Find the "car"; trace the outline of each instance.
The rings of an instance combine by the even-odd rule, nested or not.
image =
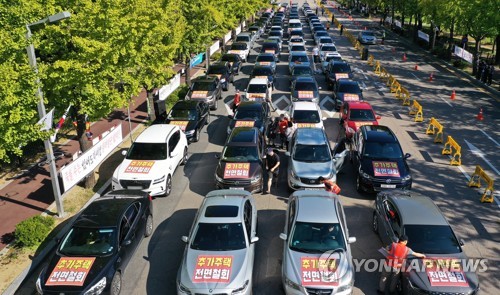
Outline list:
[[[373,215],[373,228],[385,245],[397,242],[400,235],[406,235],[411,244],[411,249],[416,252],[426,254],[426,259],[410,259],[406,261],[408,267],[399,277],[401,281],[398,285],[399,293],[406,294],[479,294],[479,279],[473,269],[465,269],[464,266],[469,260],[463,249],[464,244],[463,240],[457,238],[454,232],[440,210],[429,197],[412,191],[393,189],[378,193],[375,201]]]
[[[326,76],[329,63],[334,62],[340,61],[344,61],[341,55],[340,54],[336,54],[334,55],[326,55],[322,61],[321,60],[321,65],[323,73],[324,73]]]
[[[350,244],[356,242],[356,238],[349,234],[343,206],[338,197],[330,192],[315,190],[295,191],[289,198],[286,214],[284,231],[278,236],[283,240],[282,277],[282,283],[286,294],[352,294],[355,277],[355,272]]]
[[[274,32],[278,32],[280,33],[280,37],[283,37],[283,28],[280,26],[272,26],[269,32],[269,33]]]
[[[267,53],[263,52],[265,53],[260,53],[257,57],[255,61],[255,66],[270,66],[273,70],[274,72],[276,69],[276,65],[278,62],[278,60],[274,54],[270,53]]]
[[[221,61],[220,62],[216,62],[209,65],[208,70],[206,73],[207,76],[216,76],[220,81],[223,90],[226,91],[229,89],[229,84],[234,82],[234,74],[232,70],[231,64],[229,62]]]
[[[290,38],[289,39],[288,43],[290,47],[290,45],[304,45],[305,47],[305,42],[303,38],[303,37],[298,36],[294,36]]]
[[[302,37],[302,38],[304,37],[304,33],[303,33],[302,29],[293,29],[291,30],[290,30],[289,34],[289,38],[298,37]]]
[[[256,127],[241,127],[244,126],[252,126],[254,122],[250,121],[239,121],[230,134],[221,154],[216,156],[220,159],[215,172],[215,179],[216,187],[220,189],[243,189],[253,193],[258,192],[262,192],[264,183],[263,178],[263,164],[265,156],[265,146],[266,144],[264,134]]]
[[[311,63],[308,54],[307,56],[307,52],[291,52],[289,55],[288,61],[289,65],[289,71],[291,74],[293,66],[300,64],[304,65],[311,66]]]
[[[330,36],[327,31],[318,31],[313,35],[314,41],[317,45],[319,42],[319,38],[322,37],[328,37]]]
[[[250,76],[250,78],[251,82],[254,78],[262,79],[263,78],[267,79],[268,85],[272,89],[270,90],[274,89],[274,78],[275,72],[271,66],[259,66],[255,65]],[[266,98],[270,99],[270,93],[268,97]]]
[[[274,34],[274,36],[272,35],[268,36],[267,40],[273,41],[277,43],[278,43],[279,49],[281,52],[282,48],[282,37],[278,36],[279,35]]]
[[[239,54],[229,54],[227,53],[222,55],[220,61],[222,61],[229,62],[232,71],[234,75],[239,75],[239,74],[243,61],[240,56]]]
[[[340,55],[338,52],[336,47],[335,44],[331,43],[332,44],[326,43],[324,43],[319,46],[319,50],[320,58],[322,61],[328,55]]]
[[[246,62],[248,58],[250,50],[250,48],[247,43],[243,42],[235,42],[231,44],[229,49],[227,53],[234,54],[239,54],[241,58],[244,62]]]
[[[297,13],[292,13],[292,11],[289,15],[289,20],[300,20],[299,14]]]
[[[305,53],[307,54],[306,47],[303,45],[289,45],[289,50],[290,54],[295,53],[296,53],[300,52]]]
[[[258,39],[263,34],[263,30],[261,26],[254,24],[256,25],[253,25],[249,26],[248,31],[254,35],[254,41]]]
[[[326,69],[326,73],[325,73],[328,86],[332,88],[334,87],[338,80],[343,79],[352,79],[353,77],[353,73],[351,68],[348,62],[342,61],[338,61],[332,60],[334,61],[330,61]]]
[[[242,42],[247,43],[248,47],[248,48],[252,49],[255,40],[253,34],[252,34],[249,32],[240,32],[236,37],[235,42]]]
[[[190,100],[180,100],[182,101],[177,101],[169,112],[165,121],[166,124],[177,125],[185,134],[188,142],[197,142],[199,141],[202,128],[210,122],[210,113],[209,106],[206,102]]]
[[[289,158],[287,176],[288,187],[292,190],[305,189],[305,188],[324,189],[324,184],[320,183],[318,179],[321,176],[336,183],[336,175],[342,168],[347,151],[344,145],[337,145],[332,152],[329,142],[324,129],[312,127],[305,127],[303,128],[298,128],[293,135],[289,145],[289,149],[286,153]]]
[[[362,44],[373,44],[373,45],[377,43],[377,39],[374,32],[373,31],[365,30],[366,31],[361,31],[358,35],[357,40]]]
[[[271,100],[272,87],[270,82],[268,81],[268,77],[264,78],[255,78],[251,79],[248,85],[246,90],[244,99],[250,101],[254,101],[267,102]]]
[[[134,254],[144,238],[153,235],[153,206],[151,197],[148,193],[137,190],[120,190],[109,192],[93,201],[74,218],[69,229],[61,239],[57,241],[56,250],[49,257],[43,269],[36,280],[36,289],[39,294],[109,294],[116,295],[120,293],[122,286],[122,276]]]
[[[320,37],[316,40],[316,44],[319,46],[321,46],[323,44],[331,44],[333,43],[333,39],[332,41],[331,37]]]
[[[257,211],[254,199],[251,194],[242,190],[214,190],[205,196],[193,222],[189,235],[181,237],[186,245],[176,280],[177,294],[235,294],[248,295],[252,293],[253,283],[253,272],[255,252],[255,243],[259,240],[257,236]]]
[[[356,178],[356,188],[358,192],[375,192],[387,189],[400,188],[410,190],[412,185],[412,178],[410,169],[406,160],[412,156],[408,153],[404,154],[397,137],[389,127],[381,125],[366,125],[360,126],[353,138],[351,147],[352,151],[352,158],[357,175]]]
[[[288,32],[289,34],[292,29],[302,29],[302,25],[301,21],[297,18],[298,19],[290,19],[288,25]]]
[[[312,68],[308,65],[297,64],[299,65],[295,65],[292,69],[290,81],[290,85],[291,84],[299,77],[313,77],[314,75]]]
[[[311,101],[317,103],[319,102],[319,90],[321,89],[318,85],[314,77],[302,76],[304,77],[298,77],[292,81],[291,90],[291,98],[292,102],[295,101]]]
[[[231,120],[228,124],[227,130],[227,134],[230,135],[235,126],[249,126],[258,128],[264,135],[270,119],[270,112],[268,104],[256,101],[242,101],[238,107],[234,115],[228,115],[228,118]]]
[[[156,124],[148,127],[139,135],[128,150],[121,152],[125,157],[121,163],[115,170],[112,176],[112,190],[129,189],[144,190],[154,196],[168,196],[172,190],[172,178],[178,166],[187,163],[188,142],[185,133],[181,131],[180,126],[169,124]]]
[[[270,39],[274,37],[279,39],[280,41],[283,37],[283,33],[279,31],[275,30],[276,31],[270,31],[268,34],[268,39]]]
[[[321,110],[317,103],[305,101],[297,101],[293,102],[290,110],[290,117],[296,125],[297,128],[304,128],[309,127],[324,128],[323,122],[327,118],[322,116]]]
[[[281,49],[279,43],[275,40],[267,40],[269,39],[265,40],[264,41],[261,48],[261,53],[271,53],[275,55],[277,57],[279,57]]]
[[[371,105],[367,102],[361,102],[353,101],[351,102],[345,102],[340,110],[341,117],[340,121],[340,125],[344,127],[340,130],[344,137],[347,137],[349,140],[356,132],[360,126],[369,125],[378,125],[378,120],[382,117],[376,116]]]
[[[216,110],[218,107],[218,102],[222,97],[222,85],[218,77],[204,75],[197,77],[191,81],[191,85],[185,98],[187,100],[191,100],[204,101],[210,105],[211,110]]]
[[[322,31],[326,32],[326,29],[322,24],[314,23],[312,25],[311,31],[313,35],[314,36],[317,32]],[[332,43],[331,41],[330,43]]]
[[[363,101],[362,89],[360,87],[357,81],[342,78],[338,80],[334,85],[333,89],[334,103],[335,110],[339,110],[342,104],[347,101]]]

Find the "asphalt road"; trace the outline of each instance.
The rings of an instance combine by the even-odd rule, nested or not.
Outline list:
[[[432,143],[432,138],[424,133],[427,124],[414,122],[408,114],[408,108],[402,106],[365,62],[360,60],[358,52],[354,50],[346,38],[339,36],[338,30],[331,30],[331,34],[341,55],[350,62],[355,71],[355,78],[365,85],[364,96],[382,118],[379,123],[389,126],[396,134],[401,142],[404,152],[413,154],[409,161],[414,180],[413,189],[432,198],[444,213],[457,235],[466,241],[465,250],[469,258],[488,259],[488,271],[479,274],[482,294],[496,294],[500,288],[498,279],[500,262],[500,219],[498,203],[480,204],[477,190],[466,187],[466,178],[459,168],[449,165],[449,157],[441,155],[442,145]],[[169,197],[154,199],[155,233],[148,239],[143,241],[129,265],[123,279],[123,294],[176,294],[175,280],[185,246],[180,237],[188,233],[195,214],[205,194],[214,189],[214,173],[217,162],[215,155],[221,152],[226,137],[227,117],[235,88],[245,89],[257,52],[253,51],[249,60],[242,68],[242,73],[236,77],[234,85],[224,95],[225,106],[219,103],[219,109],[212,112],[211,122],[201,135],[200,142],[189,145],[189,159],[187,165],[179,168],[173,179],[173,192]],[[500,167],[497,149],[499,118],[498,98],[479,88],[437,61],[397,40],[395,35],[389,34],[384,45],[369,46],[370,53],[418,99],[424,107],[425,122],[432,116],[441,121],[445,127],[445,135],[452,135],[462,146],[462,170],[470,176],[476,164],[482,165],[493,178]],[[258,207],[259,229],[254,270],[254,294],[282,294],[281,274],[282,241],[278,237],[283,229],[288,196],[286,180],[286,157],[281,152],[282,166],[278,182],[269,195],[255,195]],[[382,258],[376,250],[383,245],[371,229],[371,220],[374,195],[359,194],[355,189],[355,174],[351,165],[347,164],[339,175],[338,180],[351,236],[356,236],[357,242],[352,247],[354,258]],[[275,115],[286,111],[290,103],[287,44],[285,39],[281,61],[277,67],[276,88],[272,96],[274,105],[279,109]],[[338,114],[333,111],[333,105],[323,75],[316,75],[317,81],[322,88],[320,105],[327,119],[325,123],[327,133],[333,147],[338,135]],[[362,271],[357,273],[354,294],[375,294],[380,273]],[[368,20],[360,20],[360,27],[346,23],[347,19],[339,19],[346,24],[346,29],[357,34],[355,29],[369,25]],[[466,140],[482,152],[482,156],[496,169],[491,168],[485,160],[467,149]],[[33,279],[19,290],[19,294],[33,294]],[[308,27],[304,27],[308,50],[312,53],[313,43]],[[479,123],[475,118],[480,107],[484,109],[486,119]],[[454,102],[448,98],[454,88],[458,94]],[[427,81],[431,70],[435,78],[432,83]],[[401,61],[403,51],[407,56],[407,62]],[[419,71],[414,70],[414,64],[419,64]]]

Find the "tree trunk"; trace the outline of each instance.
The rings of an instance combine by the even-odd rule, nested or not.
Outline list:
[[[496,47],[495,62],[496,65],[500,65],[500,35],[499,33],[496,37],[495,42]]]
[[[156,115],[155,111],[154,100],[153,89],[149,89],[149,87],[147,86],[145,86],[147,96],[148,114],[150,122],[154,122],[156,119]]]
[[[186,58],[185,68],[185,72],[186,76],[185,81],[188,87],[191,87],[191,77],[190,62],[190,58],[188,55]]]
[[[88,150],[92,147],[92,140],[87,137],[86,133],[85,135],[86,129],[86,119],[84,114],[78,114],[77,117],[77,137],[79,141],[80,147],[80,149],[83,153]],[[84,180],[84,188],[89,189],[93,188],[96,184],[96,179],[94,171],[92,171]]]

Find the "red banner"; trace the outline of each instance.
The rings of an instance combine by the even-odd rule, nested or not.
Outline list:
[[[352,101],[359,101],[359,95],[355,94],[344,94],[344,100],[345,102]]]
[[[270,62],[259,62],[259,65],[266,66],[268,66],[272,63]]]
[[[183,131],[185,131],[189,121],[170,121],[170,124],[174,125],[179,126],[179,128]]]
[[[305,128],[316,127],[316,124],[310,123],[297,123],[297,128]]]
[[[374,171],[374,176],[383,176],[400,177],[400,173],[396,162],[391,162],[373,161],[372,163]]]
[[[224,283],[228,283],[230,280],[230,275],[231,275],[233,256],[203,255],[199,255],[197,259],[197,263],[195,267],[195,271],[193,275],[193,282],[196,283],[219,282]]]
[[[372,125],[374,123],[372,122],[354,122],[355,127],[358,128],[362,126],[368,125]]]
[[[314,94],[313,91],[298,91],[298,97],[301,98],[313,98]]]
[[[460,261],[456,259],[444,258],[434,258],[430,259],[424,259],[423,262],[425,265],[427,275],[431,286],[461,287],[468,287],[469,285],[462,270],[461,266]]]
[[[48,286],[83,286],[85,279],[93,264],[95,260],[95,257],[61,257],[50,275],[47,280],[45,284]]]
[[[244,120],[239,120],[235,122],[235,127],[254,127],[255,122],[254,121]]]
[[[349,78],[349,75],[346,73],[336,73],[335,75],[336,79],[347,78]]]
[[[227,163],[226,162],[223,179],[242,178],[249,178],[250,163]]]
[[[194,98],[204,98],[208,96],[208,91],[193,91],[191,97]]]
[[[125,170],[124,173],[135,173],[148,174],[152,168],[155,163],[154,161],[147,161],[133,160],[128,166]]]
[[[301,257],[301,280],[303,286],[338,286],[339,284],[336,272],[337,260],[335,259],[321,259],[317,257]]]

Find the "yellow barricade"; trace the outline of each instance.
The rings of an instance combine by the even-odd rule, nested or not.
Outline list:
[[[396,98],[398,99],[402,99],[401,90],[402,92],[403,87],[398,83],[395,87],[394,91],[395,95]]]
[[[470,181],[468,182],[468,186],[471,187],[476,187],[480,188],[481,186],[481,178],[485,180],[487,184],[487,186],[485,190],[482,195],[481,200],[482,203],[486,202],[491,204],[494,200],[493,194],[494,190],[494,181],[491,177],[487,175],[483,169],[478,165],[477,164],[475,171],[472,175]]]
[[[360,44],[362,43],[358,42],[360,41],[356,41],[356,42],[358,46],[358,51],[360,55],[361,57],[364,49],[364,46]]]
[[[381,73],[380,78],[384,81],[388,81],[388,79],[389,79],[391,75],[384,69],[386,68],[382,68],[381,71]]]
[[[354,48],[357,49],[358,49],[360,45],[359,41],[356,41],[354,44]]]
[[[434,135],[435,133],[434,143],[442,143],[443,141],[443,126],[433,117],[430,120],[428,128],[427,126],[426,134],[430,135]],[[436,132],[437,130],[437,134]]]
[[[450,160],[450,165],[457,165],[457,166],[461,165],[461,146],[457,144],[455,140],[450,136],[447,137],[447,141],[442,151],[443,156],[444,155],[452,155],[451,162]],[[455,153],[452,156],[453,149],[455,149]]]
[[[375,74],[379,75],[380,77],[381,73],[381,68],[380,61],[376,61],[374,66],[374,70]]]
[[[400,95],[403,100],[403,106],[410,106],[411,101],[411,97],[409,92],[406,88],[402,87]]]
[[[410,110],[409,114],[411,115],[415,115],[415,117],[414,121],[417,122],[422,122],[423,120],[423,109],[421,105],[415,100],[413,100],[413,103],[411,107],[410,106]]]
[[[374,56],[371,54],[370,54],[367,61],[368,65],[373,66],[374,66],[375,62],[374,60]]]

